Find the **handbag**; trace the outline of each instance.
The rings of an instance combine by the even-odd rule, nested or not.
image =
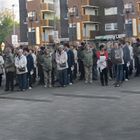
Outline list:
[[[19,72],[25,72],[26,70],[26,68],[24,67],[20,68],[18,68]]]
[[[61,69],[62,68],[66,67],[66,62],[61,64],[60,65]]]
[[[115,60],[116,64],[121,64],[122,63],[122,59],[120,58],[116,59]]]

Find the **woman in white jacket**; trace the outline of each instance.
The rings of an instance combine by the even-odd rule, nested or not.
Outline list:
[[[56,58],[57,68],[59,75],[59,82],[62,87],[65,87],[67,84],[67,73],[68,63],[67,62],[68,58],[67,54],[64,50],[64,46],[62,45],[60,45],[58,49],[58,52],[56,52]]]
[[[21,48],[18,52],[18,55],[15,59],[16,72],[18,76],[19,86],[19,87],[21,91],[25,91],[27,88],[27,61],[26,56],[23,55],[23,51]]]
[[[1,54],[0,55],[0,86],[1,88],[2,80],[3,70],[4,60]]]

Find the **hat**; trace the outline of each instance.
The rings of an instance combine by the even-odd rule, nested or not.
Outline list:
[[[23,49],[19,49],[18,51],[19,53],[23,53]]]
[[[65,46],[61,45],[57,48],[64,49],[64,47]]]

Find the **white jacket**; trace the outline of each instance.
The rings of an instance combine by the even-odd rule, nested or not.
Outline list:
[[[4,60],[2,56],[0,56],[0,74],[4,73],[3,72],[3,70]]]
[[[101,73],[103,69],[107,67],[107,63],[106,58],[105,56],[100,56],[100,59],[98,59],[97,63],[97,67],[100,69]]]
[[[28,72],[27,69],[27,61],[26,56],[23,55],[19,57],[18,55],[15,59],[15,63],[16,69],[17,74],[23,74]],[[20,72],[19,69],[20,68],[22,68],[25,67],[25,71],[24,72]]]
[[[68,58],[67,53],[63,50],[61,53],[61,54],[57,52],[56,53],[56,57],[57,69],[59,70],[63,70],[67,68],[68,68],[68,63],[67,62]],[[60,67],[61,64],[65,63],[66,63],[66,67]]]
[[[4,63],[4,60],[2,56],[0,54],[0,65],[1,67]]]

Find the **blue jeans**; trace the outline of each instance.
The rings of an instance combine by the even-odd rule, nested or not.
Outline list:
[[[19,86],[20,90],[26,89],[27,87],[27,73],[23,73],[25,74],[18,74],[18,76]]]
[[[67,69],[63,69],[65,70],[59,70],[59,82],[61,86],[67,85],[68,78],[67,77]]]
[[[117,81],[118,82],[123,81],[123,75],[124,77],[123,69],[123,65],[122,64],[118,64],[117,67],[116,82]]]

